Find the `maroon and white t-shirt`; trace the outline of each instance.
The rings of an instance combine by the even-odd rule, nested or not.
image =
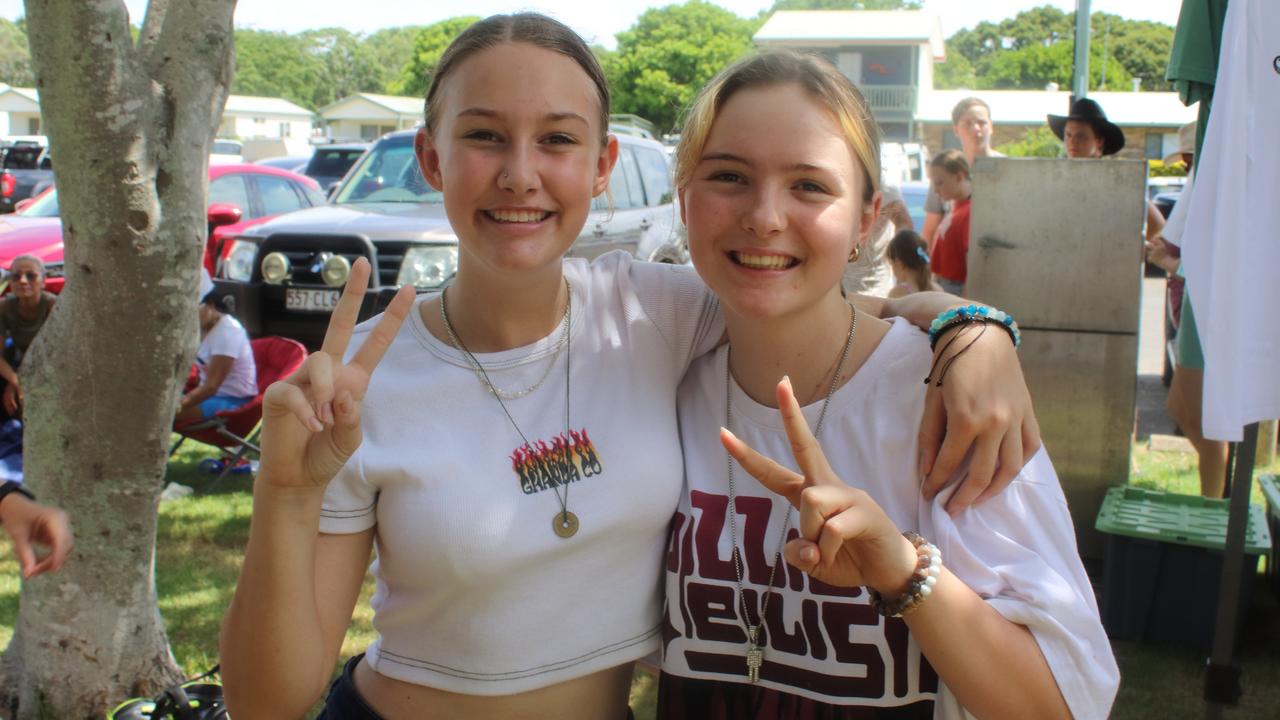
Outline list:
[[[883,619],[871,607],[864,589],[826,586],[784,563],[776,571],[759,641],[764,651],[759,683],[747,682],[747,642],[728,521],[728,458],[718,440],[718,429],[725,424],[726,348],[696,360],[679,391],[679,407],[687,486],[672,522],[667,558],[659,718],[963,718],[963,710],[929,665],[902,620]],[[924,503],[915,466],[918,430],[931,354],[924,334],[898,320],[852,379],[832,395],[819,439],[834,470],[847,482],[868,492],[901,530],[915,529],[940,547],[946,566],[1007,618],[1032,630],[1076,718],[1103,718],[1107,713],[1120,678],[1088,582],[1076,552],[1070,517],[1058,481],[1043,449],[1032,459],[1006,491],[953,519],[944,512],[945,493],[937,503]],[[789,506],[735,464],[737,544],[747,613],[756,623]],[[754,402],[732,382],[732,431],[751,446],[788,467],[795,467],[778,411]],[[803,408],[811,428],[816,424],[822,401]],[[788,538],[798,536],[794,511]]]

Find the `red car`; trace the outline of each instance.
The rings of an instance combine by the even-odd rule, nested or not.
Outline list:
[[[217,262],[230,246],[222,240],[278,215],[323,204],[325,199],[316,181],[300,174],[260,165],[242,164],[210,165],[208,218],[210,229],[204,264],[211,274],[215,274]],[[63,243],[56,188],[50,188],[37,197],[22,203],[16,213],[0,217],[0,291],[7,288],[7,274],[14,258],[24,254],[34,255],[43,261],[47,269],[46,290],[59,294],[63,286]]]

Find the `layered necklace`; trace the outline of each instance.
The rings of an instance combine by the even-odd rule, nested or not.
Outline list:
[[[734,459],[726,453],[728,482],[728,503],[727,510],[731,533],[732,549],[738,598],[748,642],[746,658],[748,680],[752,683],[758,682],[760,670],[763,663],[763,649],[759,644],[759,634],[765,620],[777,570],[782,563],[782,552],[790,525],[792,509],[789,503],[785,504],[785,516],[760,610],[755,623],[751,624],[743,584],[743,574],[738,546],[738,532],[736,526],[736,491],[734,477]],[[848,358],[856,329],[856,310],[850,305],[850,317],[848,333],[813,431],[815,438],[820,434],[830,400],[838,385]],[[730,347],[726,354],[725,387],[725,428],[732,431],[731,376],[729,359]]]
[[[446,300],[447,290],[440,294],[440,309],[442,321],[451,343],[462,352],[477,377],[499,404],[510,423],[522,440],[525,452],[533,452],[533,446],[516,422],[503,399],[515,399],[529,395],[543,384],[563,349],[566,358],[565,373],[565,407],[564,412],[565,438],[570,437],[570,391],[571,347],[569,341],[571,322],[572,290],[566,277],[565,284],[567,298],[565,311],[560,323],[562,331],[554,353],[546,370],[532,386],[519,391],[501,391],[493,384],[484,368],[458,337],[449,320]],[[579,521],[576,515],[568,510],[569,483],[565,481],[562,495],[558,484],[553,483],[552,489],[560,505],[560,511],[553,516],[552,527],[556,535],[566,539],[575,535],[579,527]]]

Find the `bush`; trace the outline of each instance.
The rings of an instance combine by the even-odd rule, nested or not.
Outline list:
[[[1065,156],[1062,144],[1047,125],[1028,130],[1022,139],[998,146],[996,150],[1010,157],[1044,157],[1053,158]]]

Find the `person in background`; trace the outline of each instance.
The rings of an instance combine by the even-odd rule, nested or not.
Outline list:
[[[1179,160],[1187,165],[1188,177],[1171,214],[1159,237],[1147,245],[1147,259],[1170,274],[1170,301],[1180,305],[1174,372],[1167,397],[1167,408],[1178,427],[1196,449],[1198,456],[1198,468],[1202,496],[1220,499],[1224,494],[1228,461],[1228,444],[1223,441],[1207,439],[1203,434],[1203,405],[1204,359],[1195,317],[1190,298],[1181,279],[1180,251],[1184,224],[1194,183],[1194,158],[1196,123],[1192,122],[1180,128],[1178,152],[1164,159],[1166,164]],[[1174,289],[1181,289],[1175,296]]]
[[[3,406],[7,416],[20,416],[23,396],[18,370],[31,344],[55,305],[57,296],[44,290],[46,271],[41,260],[33,255],[20,255],[12,261],[9,271],[11,294],[0,299],[0,339],[4,344],[3,354],[0,358],[0,379],[4,379]]]
[[[243,406],[257,395],[256,367],[249,338],[243,326],[220,307],[218,298],[213,295],[213,284],[207,270],[202,270],[200,289],[202,299],[198,308],[201,340],[195,359],[199,384],[181,397],[176,417],[178,423],[193,422],[210,417],[218,412]]]
[[[903,230],[896,234],[888,246],[887,257],[897,283],[888,295],[892,298],[923,291],[937,291],[941,288],[933,280],[930,268],[930,257],[927,252],[927,242],[917,233],[912,230]]]
[[[1104,111],[1096,101],[1088,98],[1075,100],[1066,116],[1048,114],[1047,119],[1051,130],[1063,143],[1068,158],[1079,159],[1097,159],[1118,153],[1125,146],[1125,136],[1120,127],[1108,120]],[[1158,237],[1165,223],[1163,216],[1151,201],[1147,201],[1147,211],[1145,241],[1151,243]]]
[[[54,572],[61,568],[73,544],[72,532],[67,515],[62,510],[36,503],[32,494],[17,481],[6,481],[0,485],[0,525],[10,540],[24,579],[30,579],[45,572]],[[49,551],[41,557],[37,556],[35,545],[44,545]]]
[[[929,168],[932,190],[942,198],[952,204],[952,210],[944,219],[932,240],[931,267],[938,283],[947,293],[962,296],[967,276],[967,258],[972,188],[969,165],[962,153],[956,150],[946,150],[934,156]]]
[[[913,223],[908,213],[899,188],[894,184],[882,184],[882,207],[866,246],[860,249],[846,265],[842,285],[846,293],[884,297],[888,297],[895,286],[893,273],[887,260],[886,251],[896,232],[913,229]]]
[[[953,132],[960,141],[965,158],[972,168],[978,157],[1005,157],[991,147],[993,125],[990,109],[986,102],[976,97],[968,97],[958,102],[952,109]],[[937,229],[948,209],[944,200],[931,190],[926,199],[925,207],[926,215],[921,234],[927,240],[932,241]]]

